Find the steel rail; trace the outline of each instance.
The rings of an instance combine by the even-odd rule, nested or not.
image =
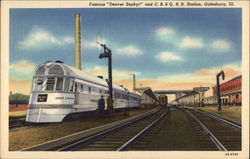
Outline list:
[[[114,127],[108,130],[106,130],[97,134],[93,136],[87,137],[89,138],[84,139],[72,144],[59,149],[56,151],[74,151],[80,148],[81,147],[85,146],[96,141],[101,138],[105,137],[105,136],[117,131],[124,127],[141,120],[153,114],[157,113],[160,109],[158,109],[154,111],[149,114],[145,115],[131,121],[129,121],[120,125]]]
[[[185,109],[192,110],[206,115],[210,117],[211,118],[224,123],[239,130],[241,130],[242,127],[238,124],[231,121],[225,119],[221,117],[219,117],[210,113],[200,110],[193,109],[185,107],[183,108]]]
[[[24,124],[19,124],[9,125],[9,129],[12,129],[20,127],[32,125],[29,123],[22,123]]]
[[[22,115],[24,116],[11,116],[9,117],[9,121],[15,121],[21,119],[25,119],[26,117],[26,115]]]
[[[224,146],[212,133],[212,131],[211,133],[207,127],[206,129],[206,126],[197,118],[190,112],[190,111],[186,110],[185,111],[190,114],[190,117],[191,115],[200,126],[203,130],[209,137],[216,146],[220,151],[227,151],[227,150]]]
[[[126,151],[135,143],[144,136],[145,136],[147,132],[151,129],[164,118],[169,111],[169,109],[166,110],[168,111],[163,114],[149,125],[140,132],[133,137],[119,148],[115,151]]]
[[[241,126],[229,121],[219,117],[215,115],[213,115],[210,113],[208,113],[203,111],[197,110],[193,110],[195,111],[206,115],[218,121],[220,121],[233,127],[237,129],[241,130]]]

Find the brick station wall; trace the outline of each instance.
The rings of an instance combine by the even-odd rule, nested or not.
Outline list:
[[[239,76],[239,77],[224,83],[220,84],[220,89],[222,101],[222,103],[231,104],[241,104],[242,96],[241,94],[235,92],[241,92],[242,88],[242,76]],[[213,88],[213,95],[216,96],[217,94],[217,88],[215,85]]]

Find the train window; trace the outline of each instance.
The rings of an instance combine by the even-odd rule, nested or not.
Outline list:
[[[73,91],[74,83],[73,79],[70,79],[70,86],[69,86],[71,93]]]
[[[121,98],[121,93],[115,92],[114,93],[114,97],[117,98]]]
[[[126,94],[122,94],[122,99],[127,99],[127,95]]]
[[[69,87],[70,79],[69,78],[65,78],[65,80],[64,91],[69,91]]]
[[[77,89],[78,85],[79,84],[75,83],[75,92],[79,91],[78,90],[78,87]]]
[[[81,92],[83,92],[84,88],[84,87],[81,83]]]
[[[35,90],[42,90],[42,85],[43,81],[39,79],[38,79],[35,84]]]
[[[57,78],[56,90],[62,90],[63,86],[63,78]]]
[[[53,77],[49,77],[47,81],[47,85],[46,90],[50,90],[48,91],[53,90],[54,90],[55,80],[55,78]]]
[[[89,85],[89,93],[91,93],[91,87]]]

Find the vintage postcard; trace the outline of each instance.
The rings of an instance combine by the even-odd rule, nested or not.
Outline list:
[[[116,0],[106,1],[8,1],[1,1],[1,158],[219,158],[249,159],[249,1],[229,1],[225,0],[199,1],[180,0],[176,1],[121,1]]]

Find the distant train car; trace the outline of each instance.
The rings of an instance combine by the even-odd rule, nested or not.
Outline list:
[[[168,98],[167,95],[162,95],[158,97],[159,99],[159,105],[162,106],[167,106],[168,102]]]
[[[70,117],[75,118],[78,113],[88,112],[92,111],[96,111],[98,107],[98,101],[103,94],[105,101],[108,96],[108,85],[106,81],[102,79],[87,73],[65,64],[59,61],[55,62],[47,62],[43,64],[38,67],[33,78],[32,87],[26,119],[27,122],[59,122],[63,121],[66,117]],[[116,86],[114,84],[113,89],[114,108],[117,109],[136,107],[139,107],[140,103],[140,95],[129,92],[122,87]],[[105,109],[107,109],[107,101],[105,103]]]

